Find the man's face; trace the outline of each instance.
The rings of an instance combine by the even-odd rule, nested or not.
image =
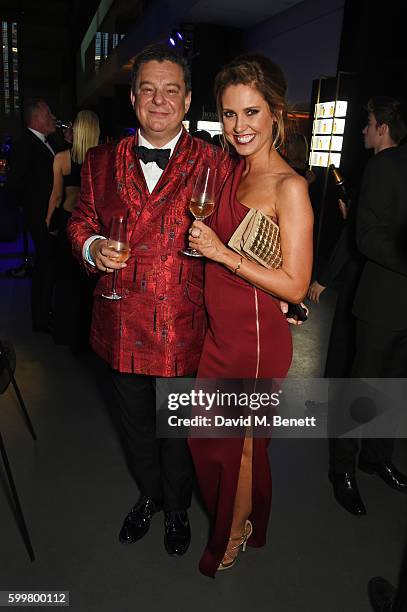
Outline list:
[[[369,113],[367,123],[362,132],[364,139],[364,145],[366,149],[377,149],[380,145],[381,140],[383,131],[383,126],[378,126],[376,120],[374,113]]]
[[[186,94],[182,67],[170,61],[159,62],[154,60],[141,65],[135,86],[135,91],[131,93],[131,101],[140,124],[142,133],[154,146],[163,146],[175,137],[181,128],[182,121],[189,108],[191,100],[191,93]]]
[[[48,106],[44,101],[39,104],[35,114],[35,122],[37,127],[35,128],[46,136],[56,131],[56,118],[51,112]]]

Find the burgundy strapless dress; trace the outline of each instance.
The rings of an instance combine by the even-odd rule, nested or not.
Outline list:
[[[290,366],[292,357],[291,333],[285,317],[282,313],[277,299],[250,284],[218,263],[207,261],[205,272],[205,299],[209,323],[198,371],[198,378],[237,379],[285,378]],[[200,562],[199,569],[204,574],[213,578],[224,555],[229,540],[244,438],[223,439],[205,438],[190,438],[189,443],[201,492],[212,519],[211,535]],[[258,548],[265,544],[271,503],[271,476],[267,450],[269,439],[253,438],[252,514],[249,518],[253,525],[253,534],[247,544]],[[209,222],[223,243],[227,244],[232,234],[248,212],[248,208],[237,200],[236,193],[244,165],[243,160],[225,184],[219,202]]]

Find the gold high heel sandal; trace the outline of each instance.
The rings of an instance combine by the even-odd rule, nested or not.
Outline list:
[[[238,554],[240,549],[245,552],[248,539],[249,539],[252,534],[253,530],[251,522],[247,519],[245,525],[244,533],[241,537],[235,538],[229,538],[229,543],[235,541],[239,543],[233,546],[228,546],[221,562],[218,567],[218,571],[226,570],[232,568],[236,563]],[[231,552],[236,550],[238,551],[235,556],[231,555],[228,550]],[[224,563],[226,558],[232,559],[232,561],[228,563]]]

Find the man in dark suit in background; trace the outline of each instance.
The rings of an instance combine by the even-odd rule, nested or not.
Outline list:
[[[31,235],[35,248],[35,261],[32,279],[32,319],[33,331],[47,331],[51,306],[53,271],[53,264],[51,254],[52,239],[49,235],[45,221],[49,199],[53,185],[53,169],[54,151],[47,141],[47,137],[56,131],[56,120],[45,101],[40,99],[35,99],[26,104],[24,110],[24,116],[26,127],[22,136],[16,143],[13,148],[7,184],[8,189],[12,197],[23,210],[24,225]]]
[[[378,96],[370,101],[368,107],[369,114],[368,123],[363,132],[366,148],[374,148],[375,155],[367,164],[363,178],[358,205],[356,238],[359,251],[366,259],[356,293],[352,313],[357,317],[355,356],[350,376],[357,378],[394,378],[407,376],[407,250],[406,246],[407,224],[407,145],[396,147],[406,133],[406,126],[401,117],[399,100]],[[358,490],[355,475],[355,467],[359,444],[356,438],[339,438],[331,441],[330,478],[334,486],[335,499],[352,514],[365,514],[366,510]],[[379,475],[391,488],[407,492],[407,477],[399,472],[392,462],[394,439],[363,439],[359,459],[359,468],[366,473]]]

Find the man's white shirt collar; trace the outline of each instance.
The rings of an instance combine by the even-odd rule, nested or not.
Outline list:
[[[46,140],[46,136],[42,133],[32,128],[28,128],[35,136],[39,138],[46,147],[51,151],[54,156],[55,154],[55,153],[52,148]]]
[[[27,128],[35,135],[45,144],[46,138],[44,134],[32,128]]]
[[[183,129],[181,128],[178,134],[170,141],[165,145],[161,147],[157,147],[152,144],[142,135],[140,130],[138,130],[138,142],[139,146],[145,146],[146,148],[153,149],[157,148],[164,149],[171,149],[170,157],[172,155],[175,148],[182,133]]]
[[[146,164],[140,159],[140,165],[143,172],[149,193],[152,193],[162,174],[163,170],[154,162]],[[149,142],[146,138],[142,136],[140,130],[138,130],[138,142],[139,146],[143,146],[150,149],[160,148],[165,149],[170,149],[170,157],[171,157],[179,139],[181,136],[183,129],[181,128],[178,134],[170,141],[162,147],[156,147]]]

